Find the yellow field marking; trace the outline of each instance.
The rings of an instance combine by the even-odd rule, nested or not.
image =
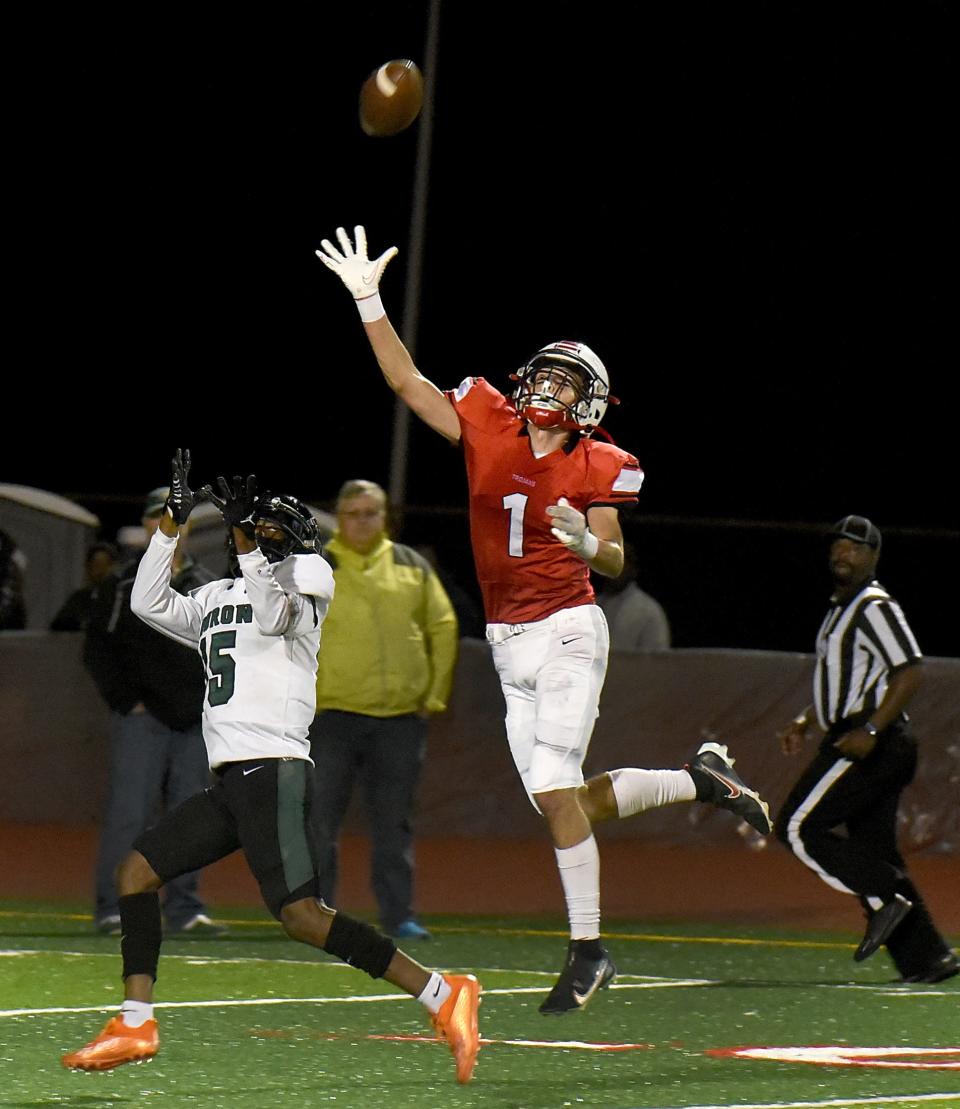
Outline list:
[[[753,946],[843,949],[852,949],[856,944],[836,941],[781,940],[746,937],[688,936],[679,935],[607,932],[602,933],[604,940],[643,942],[692,943]],[[448,933],[452,934],[461,933],[480,935],[555,937],[569,938],[569,931],[560,929],[489,928],[460,926],[431,926],[431,931],[438,934]]]
[[[56,911],[22,911],[0,910],[0,919],[45,919],[93,924],[93,915],[83,913],[75,914]],[[227,919],[217,916],[215,923],[238,927],[281,927],[277,921],[267,918],[260,920],[236,919]],[[190,938],[188,933],[169,938]]]
[[[862,1097],[846,1097],[838,1099],[766,1102],[758,1103],[737,1103],[734,1107],[728,1102],[720,1104],[677,1107],[677,1109],[854,1109],[859,1106],[889,1106],[893,1109],[906,1109],[916,1103],[960,1103],[960,1092],[938,1093],[881,1095]]]
[[[854,942],[772,939],[754,937],[691,936],[648,933],[603,932],[604,939],[621,942],[676,943],[783,948],[850,950],[856,946]],[[501,927],[431,925],[431,931],[437,934],[468,934],[482,936],[504,936],[568,938],[568,930]],[[73,914],[49,911],[0,911],[0,918],[15,919],[47,919],[93,923],[90,914]],[[230,927],[247,928],[280,928],[279,924],[272,920],[231,919],[217,916],[216,922]],[[188,935],[172,938],[190,938]]]

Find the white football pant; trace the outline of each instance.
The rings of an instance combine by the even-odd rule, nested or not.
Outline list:
[[[598,713],[598,704],[606,670],[610,639],[604,614],[597,605],[585,605],[560,611],[541,621],[519,625],[489,624],[486,631],[506,702],[506,730],[512,756],[531,801],[534,794],[565,788],[577,788],[583,784],[582,766]]]

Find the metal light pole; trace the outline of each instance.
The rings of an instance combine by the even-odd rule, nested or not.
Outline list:
[[[433,101],[439,33],[440,0],[430,0],[423,66],[424,84],[424,102],[419,121],[409,238],[409,256],[401,331],[401,339],[415,360],[418,328],[425,235],[426,212],[433,125]],[[390,500],[398,527],[402,521],[406,503],[410,411],[400,399],[395,398],[389,485]]]

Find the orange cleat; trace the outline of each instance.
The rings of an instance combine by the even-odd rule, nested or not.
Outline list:
[[[457,1081],[462,1084],[470,1082],[480,1048],[478,1021],[478,1012],[481,986],[474,975],[446,974],[443,978],[451,988],[451,993],[438,1013],[432,1015],[431,1020],[438,1037],[448,1043],[455,1058]]]
[[[117,1015],[109,1020],[101,1033],[87,1045],[72,1053],[62,1056],[63,1065],[69,1068],[90,1071],[108,1070],[126,1063],[137,1062],[154,1056],[159,1048],[158,1026],[156,1020],[149,1020],[139,1027],[131,1028],[124,1023],[121,1016]]]

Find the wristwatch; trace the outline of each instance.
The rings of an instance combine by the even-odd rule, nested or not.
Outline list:
[[[870,736],[875,737],[878,733],[878,729],[874,723],[867,721],[863,726],[863,730],[867,732]]]

